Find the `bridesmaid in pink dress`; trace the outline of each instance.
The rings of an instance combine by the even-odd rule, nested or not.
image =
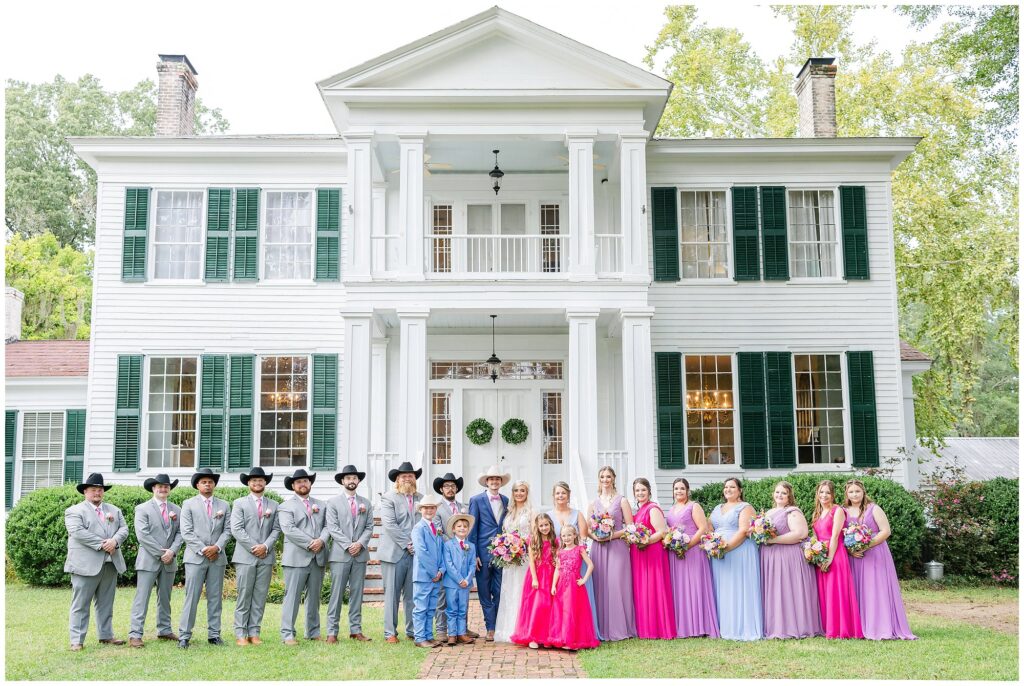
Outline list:
[[[636,478],[632,485],[638,508],[634,518],[635,523],[645,525],[654,532],[649,543],[644,546],[630,546],[636,628],[638,638],[655,639],[675,639],[676,629],[668,553],[660,542],[668,527],[662,510],[651,501],[651,486],[646,478]]]
[[[844,510],[835,503],[835,486],[830,480],[823,480],[818,484],[813,521],[813,527],[816,537],[822,541],[828,541],[828,560],[817,572],[817,583],[822,627],[827,638],[864,638],[849,557],[843,542],[843,532],[846,516]]]
[[[554,534],[554,526],[550,517],[543,513],[536,516],[531,527],[529,550],[529,568],[524,581],[522,597],[515,630],[511,636],[509,641],[535,649],[548,640],[553,601],[551,592],[558,546],[558,542]]]

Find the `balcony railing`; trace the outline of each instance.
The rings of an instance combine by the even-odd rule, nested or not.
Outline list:
[[[485,276],[492,278],[506,278],[527,275],[532,277],[564,275],[568,270],[568,243],[570,236],[563,234],[540,234],[532,235],[431,235],[426,237],[425,256],[427,273],[433,278],[442,275]]]
[[[618,234],[595,234],[595,260],[596,272],[598,276],[618,276],[622,271],[622,236]]]

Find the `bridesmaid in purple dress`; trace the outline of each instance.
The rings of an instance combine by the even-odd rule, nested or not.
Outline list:
[[[855,590],[860,611],[862,629],[865,638],[875,640],[898,639],[913,640],[917,638],[910,629],[902,599],[898,580],[892,556],[887,543],[891,530],[885,513],[867,494],[863,483],[859,480],[851,480],[846,483],[844,507],[848,516],[847,525],[863,523],[875,533],[867,550],[850,556]]]
[[[673,601],[669,570],[668,553],[660,542],[667,529],[664,514],[658,506],[651,501],[651,489],[649,481],[644,478],[636,478],[633,483],[633,490],[638,506],[634,519],[635,524],[643,524],[653,531],[650,542],[642,546],[630,546],[633,584],[632,588],[637,632],[638,638],[657,639],[673,639],[676,635]]]
[[[718,624],[712,575],[707,556],[698,548],[701,536],[710,529],[700,504],[689,501],[690,486],[686,478],[676,478],[673,483],[674,504],[666,514],[667,525],[671,528],[679,528],[690,537],[689,550],[682,559],[669,552],[669,562],[676,627],[676,637],[681,638],[705,636],[719,638]]]
[[[614,520],[613,532],[602,539],[591,529],[588,536],[592,539],[590,554],[594,565],[593,584],[599,635],[607,642],[637,637],[633,606],[631,565],[629,547],[622,539],[623,526],[634,522],[629,502],[617,492],[615,486],[616,473],[609,465],[599,469],[598,498],[589,506],[588,517],[596,513],[611,515]]]
[[[774,507],[766,513],[775,526],[777,535],[762,546],[760,556],[765,638],[803,638],[823,635],[819,605],[817,583],[814,568],[806,563],[800,543],[808,536],[808,525],[802,511],[796,506],[792,484],[781,480],[775,487],[773,495]]]

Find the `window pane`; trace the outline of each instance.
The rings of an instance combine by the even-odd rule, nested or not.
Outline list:
[[[266,193],[264,263],[264,275],[266,279],[308,279],[312,277],[312,269],[313,205],[311,192],[272,191]]]
[[[833,277],[837,275],[836,261],[837,239],[832,191],[811,190],[807,191],[791,190],[789,194],[789,235],[791,272],[793,277]]]
[[[147,419],[147,465],[151,468],[175,468],[193,466],[196,443],[198,358],[194,357],[150,358],[150,377]]]
[[[154,263],[154,279],[200,279],[200,265],[202,230],[202,210],[204,195],[203,191],[157,191],[156,196],[155,224],[152,231]]]
[[[680,245],[682,278],[726,278],[728,274],[728,228],[725,209],[725,191],[682,191],[680,196],[681,216]]]
[[[707,356],[686,355],[684,361],[686,388],[686,396],[687,454],[690,464],[735,464],[733,426],[734,404],[730,356]]]
[[[305,356],[293,357],[263,358],[260,388],[260,465],[266,467],[306,466],[308,435],[308,360]]]
[[[542,397],[542,418],[543,440],[542,452],[544,464],[562,464],[563,460],[562,446],[563,442],[562,425],[562,406],[561,402],[562,396],[561,392],[543,392]]]
[[[839,370],[839,355],[798,355],[793,357],[796,388],[796,406],[798,459],[801,464],[845,463],[845,444],[843,430],[843,397],[840,374],[836,372],[825,372],[826,368]]]

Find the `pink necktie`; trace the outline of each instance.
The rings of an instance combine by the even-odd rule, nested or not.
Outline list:
[[[258,501],[258,505],[257,509],[258,513],[258,518],[262,519],[263,517],[263,501],[261,497]]]
[[[163,520],[165,524],[169,524],[169,520],[167,511],[167,507],[166,503],[161,503],[161,511]]]
[[[458,508],[455,502],[453,500],[450,504],[450,508],[452,512],[452,514],[458,514]]]
[[[309,503],[308,499],[303,500],[305,507],[308,516],[311,516],[312,512]]]
[[[206,504],[206,508],[208,516],[212,518],[212,501],[207,499]]]
[[[103,517],[100,507],[95,508],[98,517],[102,522]]]
[[[432,530],[433,535],[437,536],[437,532],[435,526],[433,522],[432,521],[430,525]]]
[[[413,509],[413,497],[414,496],[411,495],[407,496],[409,508],[410,511],[414,510]]]
[[[356,506],[355,497],[349,497],[349,501],[351,513],[354,518],[357,513]]]

